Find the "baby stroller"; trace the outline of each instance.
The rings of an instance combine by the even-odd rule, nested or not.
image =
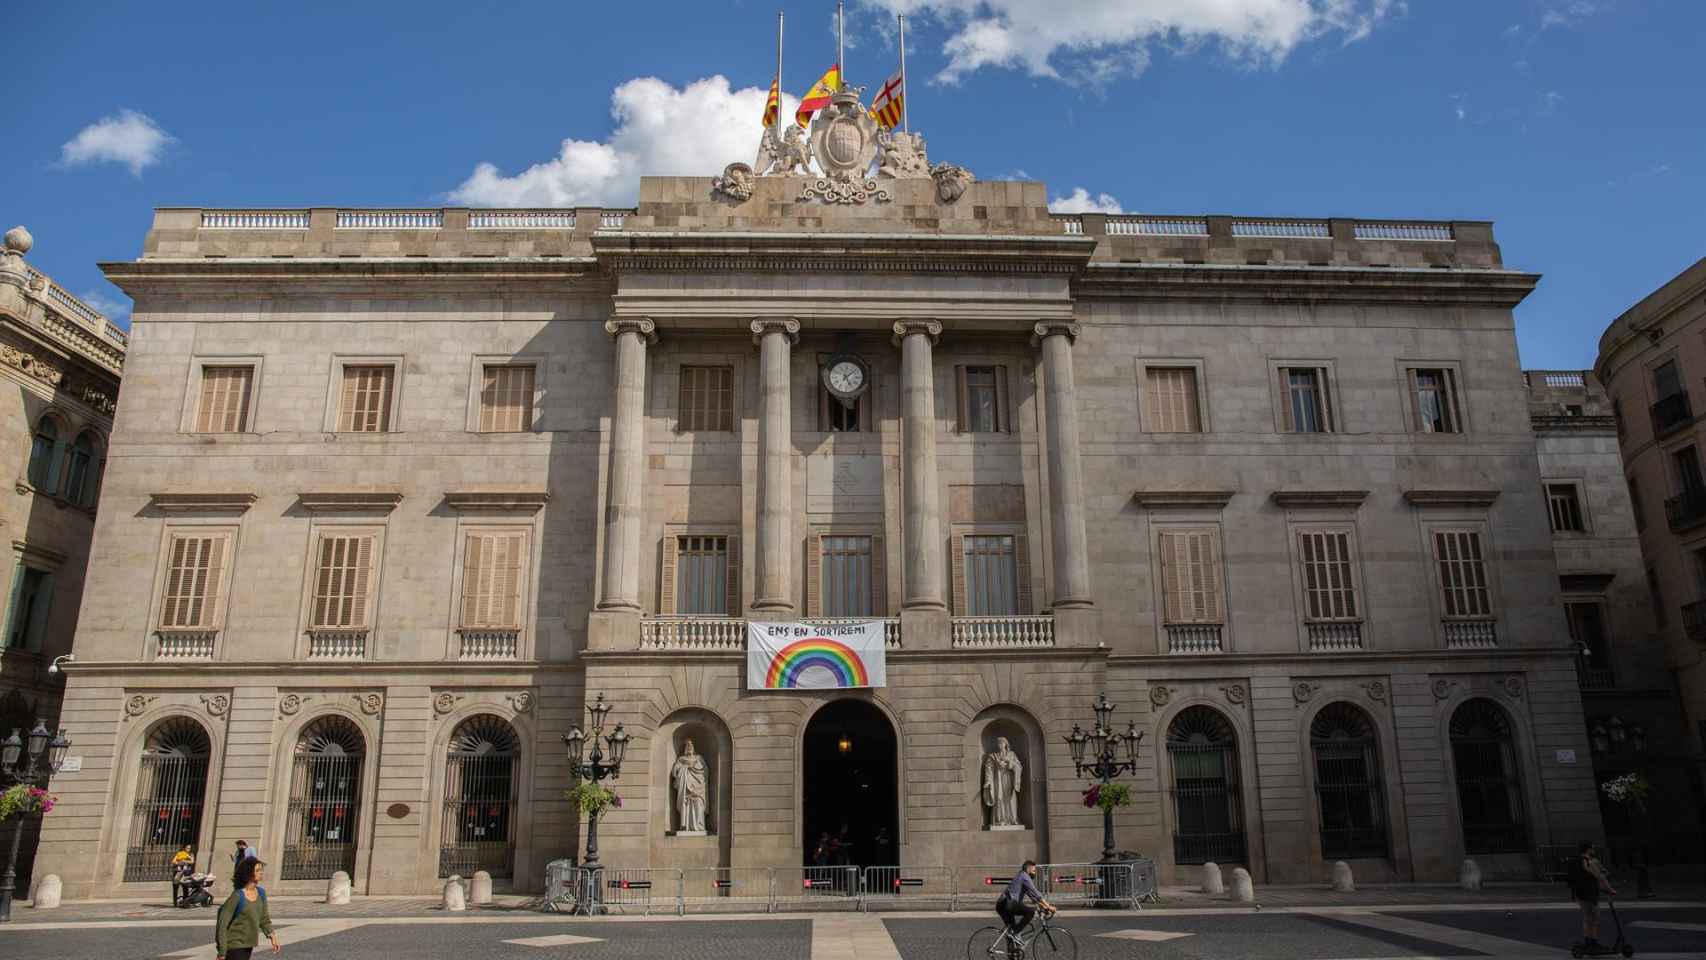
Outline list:
[[[214,904],[214,897],[211,891],[215,881],[214,875],[210,874],[191,872],[192,868],[181,869],[174,879],[179,888],[180,895],[177,902],[178,908],[209,907]]]

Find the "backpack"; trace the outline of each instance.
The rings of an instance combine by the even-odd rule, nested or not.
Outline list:
[[[237,899],[237,904],[227,925],[227,930],[233,924],[240,915],[249,899],[242,895],[242,890],[238,890],[233,892]],[[258,900],[264,907],[266,903],[267,895],[264,887],[257,886]]]
[[[1565,872],[1565,882],[1574,897],[1579,898],[1594,898],[1598,891],[1598,883],[1585,869],[1581,855],[1570,858],[1569,864]]]

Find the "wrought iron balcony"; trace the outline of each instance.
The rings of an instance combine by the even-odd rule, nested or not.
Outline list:
[[[1681,606],[1682,621],[1685,634],[1689,639],[1697,643],[1706,644],[1706,601],[1698,601]]]
[[[1686,488],[1682,494],[1665,500],[1665,512],[1670,529],[1675,533],[1692,528],[1706,521],[1706,490]]]
[[[1686,390],[1680,390],[1658,400],[1649,407],[1655,436],[1662,436],[1691,423],[1693,419],[1688,396]]]
[[[1610,689],[1616,686],[1615,669],[1609,666],[1591,666],[1578,662],[1577,668],[1579,684],[1582,689]]]

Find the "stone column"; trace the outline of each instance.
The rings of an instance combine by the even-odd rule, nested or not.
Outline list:
[[[933,382],[933,347],[943,328],[939,321],[900,321],[893,325],[894,338],[901,350],[903,512],[904,568],[903,610],[945,612],[944,553],[935,448],[936,415]],[[902,644],[913,646],[905,636]]]
[[[646,319],[627,318],[608,321],[604,327],[616,342],[615,407],[612,421],[607,484],[602,587],[596,610],[638,615],[641,609],[639,599],[644,470],[645,401],[648,345],[656,342],[655,323]]]
[[[755,560],[756,582],[752,609],[766,613],[790,614],[796,609],[789,581],[796,557],[791,533],[792,442],[791,437],[791,346],[797,342],[800,325],[795,319],[757,319],[750,324],[754,339],[760,350],[760,402],[757,516],[758,551]]]
[[[1045,387],[1045,417],[1053,578],[1053,606],[1055,610],[1092,607],[1081,460],[1072,363],[1072,347],[1081,327],[1069,322],[1043,322],[1034,327],[1034,342],[1040,344]]]

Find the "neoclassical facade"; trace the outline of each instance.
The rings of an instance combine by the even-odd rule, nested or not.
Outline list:
[[[1119,729],[1143,733],[1118,846],[1154,857],[1169,878],[1204,860],[1248,864],[1259,882],[1312,881],[1345,858],[1368,880],[1447,880],[1469,854],[1493,874],[1529,876],[1541,847],[1600,835],[1588,744],[1510,313],[1538,278],[1504,267],[1489,224],[1049,214],[1041,183],[883,178],[872,191],[834,192],[808,178],[730,173],[723,178],[644,178],[633,210],[159,210],[140,257],[104,268],[136,301],[134,337],[66,710],[83,768],[63,777],[41,854],[75,896],[114,895],[154,884],[162,821],[206,850],[257,842],[282,890],[318,890],[340,868],[366,893],[427,892],[442,875],[481,867],[537,890],[546,861],[575,854],[583,831],[567,804],[563,736],[600,694],[632,740],[599,841],[607,865],[794,868],[821,863],[965,866],[1093,859],[1101,851],[1101,811],[1086,807],[1065,739],[1106,690]],[[862,690],[754,690],[745,671],[747,621],[883,622],[887,681]],[[703,804],[683,816],[675,774],[690,741],[704,775]],[[983,786],[991,753],[1003,756],[1002,805]]]

